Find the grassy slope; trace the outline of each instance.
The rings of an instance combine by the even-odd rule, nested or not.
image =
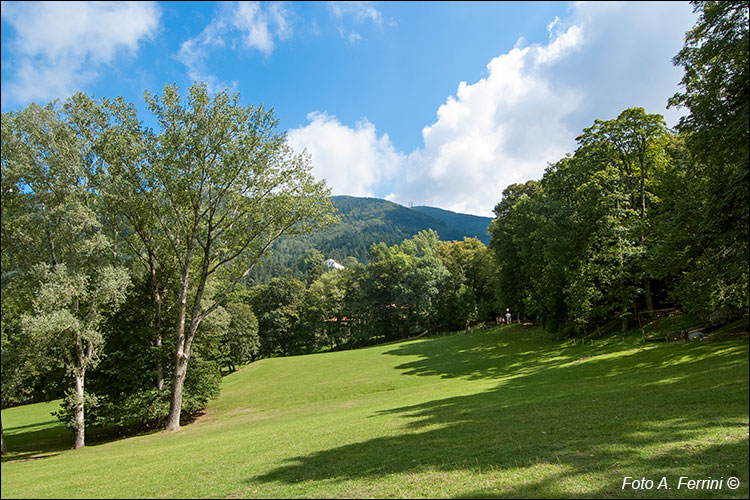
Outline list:
[[[261,360],[226,378],[221,396],[197,422],[174,434],[158,433],[92,446],[76,452],[59,447],[60,428],[49,422],[49,406],[35,405],[2,411],[9,453],[2,462],[2,497],[513,497],[748,497],[748,342],[744,341],[651,344],[642,349],[637,334],[583,346],[557,342],[539,329],[511,325],[478,333],[432,338],[345,352]],[[680,475],[694,479],[739,477],[739,490],[676,490]],[[658,480],[665,475],[673,489],[668,492],[621,490],[624,475]],[[30,460],[32,438],[51,440],[43,446],[55,455]]]

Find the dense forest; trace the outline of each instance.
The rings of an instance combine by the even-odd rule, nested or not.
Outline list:
[[[75,432],[77,448],[83,446],[86,426],[163,427],[174,430],[218,393],[221,375],[259,358],[352,348],[500,320],[509,308],[514,319],[535,320],[561,335],[578,336],[615,324],[625,328],[660,308],[679,308],[713,325],[748,316],[749,205],[748,150],[748,8],[745,2],[695,2],[699,18],[673,62],[685,69],[681,89],[668,102],[687,111],[673,131],[661,116],[636,107],[596,120],[577,137],[577,149],[548,167],[542,179],[508,186],[498,197],[488,245],[479,239],[487,220],[424,207],[409,209],[384,201],[331,196],[324,183],[313,180],[309,159],[292,154],[272,114],[262,106],[239,106],[239,96],[221,92],[210,97],[204,84],[193,84],[184,101],[176,87],[167,85],[162,96],[147,95],[148,108],[159,124],[158,132],[143,126],[133,105],[118,99],[96,101],[79,92],[68,100],[2,114],[2,407],[65,396],[61,417]],[[333,257],[345,268],[328,270],[322,260]]]
[[[685,69],[681,90],[669,100],[669,105],[687,108],[688,114],[680,119],[676,132],[668,129],[662,117],[639,108],[626,109],[615,118],[596,121],[578,136],[576,151],[548,167],[541,180],[508,186],[495,210],[496,216],[491,228],[492,247],[499,266],[499,293],[502,304],[527,316],[541,316],[547,327],[581,333],[620,318],[624,330],[640,311],[652,312],[657,308],[674,305],[714,323],[748,315],[748,226],[749,222],[748,131],[749,78],[748,73],[748,6],[739,2],[697,2],[700,21],[687,35],[684,47],[673,61]]]

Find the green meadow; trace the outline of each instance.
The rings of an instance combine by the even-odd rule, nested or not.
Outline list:
[[[2,410],[8,452],[2,459],[2,497],[68,498],[209,497],[313,498],[428,497],[475,498],[494,497],[533,498],[748,498],[748,340],[642,343],[640,332],[589,340],[585,343],[559,340],[538,327],[515,325],[346,351],[257,361],[224,378],[221,395],[200,417],[177,433],[158,432],[114,440],[90,438],[84,450],[72,451],[71,435],[51,414],[54,402]],[[654,481],[651,489],[622,488],[625,477]],[[686,480],[708,480],[701,489],[688,489]],[[728,478],[738,478],[740,487],[731,490]]]

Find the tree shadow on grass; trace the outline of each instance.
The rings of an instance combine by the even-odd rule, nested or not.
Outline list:
[[[436,376],[443,378],[464,378],[469,380],[486,379],[496,379],[511,374],[516,376],[528,374],[548,366],[553,366],[578,359],[581,353],[576,350],[567,348],[556,342],[543,330],[526,328],[521,325],[509,325],[484,332],[450,337],[433,338],[420,342],[401,343],[396,349],[384,353],[385,355],[417,357],[417,361],[411,361],[395,367],[407,375]],[[544,356],[540,356],[540,344],[544,349]]]
[[[499,385],[489,391],[385,410],[371,416],[374,420],[396,416],[404,421],[399,433],[288,459],[286,464],[248,482],[295,484],[301,481],[380,479],[393,474],[468,471],[472,474],[482,472],[482,484],[456,494],[466,498],[495,497],[532,497],[691,496],[689,491],[628,492],[621,489],[623,476],[679,479],[680,474],[699,479],[708,476],[739,477],[742,486],[739,490],[702,491],[696,496],[748,496],[748,430],[747,344],[683,345],[657,349],[632,349],[610,357],[577,348],[552,345],[542,353],[525,351],[524,342],[514,341],[505,347],[516,352],[504,353],[487,344],[450,352],[426,342],[404,344],[386,355],[421,356],[398,367],[407,374],[475,378],[499,378]],[[489,349],[493,363],[471,363],[472,349]],[[415,496],[431,494],[414,491]]]
[[[2,462],[26,461],[47,458],[58,455],[62,451],[73,449],[74,438],[73,431],[67,428],[56,418],[52,417],[50,420],[24,425],[9,427],[4,430],[5,443],[8,449],[7,453],[2,455]],[[111,427],[87,427],[85,441],[87,446],[94,446],[119,440],[128,437],[159,432],[161,429],[123,429]],[[193,414],[190,421],[195,418]]]
[[[55,419],[32,425],[26,425],[4,429],[4,437],[8,452],[2,455],[2,462],[20,461],[43,458],[57,455],[62,451],[72,448],[73,439],[71,431],[67,429],[60,423],[55,425]]]

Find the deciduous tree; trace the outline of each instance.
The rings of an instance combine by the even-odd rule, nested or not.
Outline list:
[[[678,295],[693,311],[707,315],[716,310],[737,314],[747,313],[749,301],[748,261],[750,257],[750,163],[749,124],[750,120],[749,25],[748,3],[740,1],[697,1],[692,3],[699,16],[698,22],[686,35],[684,47],[673,59],[675,64],[683,67],[682,89],[669,100],[670,106],[685,107],[690,112],[681,118],[678,127],[695,164],[686,166],[692,170],[694,181],[701,190],[692,189],[692,199],[676,200],[686,208],[696,197],[706,200],[700,208],[702,218],[685,229],[691,234],[685,275],[680,279]],[[691,211],[681,209],[688,217]]]
[[[65,368],[72,382],[67,401],[74,410],[75,449],[85,445],[85,372],[96,366],[103,342],[100,327],[103,317],[117,308],[124,298],[130,279],[126,270],[119,265],[113,242],[106,235],[99,215],[97,142],[102,125],[101,116],[91,110],[89,98],[79,93],[60,106],[53,102],[43,108],[35,104],[9,116],[3,123],[3,150],[8,149],[8,155],[3,155],[3,174],[12,176],[15,203],[13,227],[5,227],[3,246],[8,245],[31,290],[33,310],[22,315],[22,326],[37,347],[50,355]]]
[[[162,97],[146,93],[147,104],[159,124],[159,131],[139,130],[138,135],[143,154],[118,165],[113,162],[111,167],[118,169],[134,194],[143,199],[167,244],[160,248],[168,255],[162,260],[176,263],[175,307],[177,319],[175,326],[175,363],[167,430],[179,430],[183,386],[195,336],[202,321],[222,304],[227,296],[268,251],[272,243],[282,235],[309,231],[331,221],[332,208],[324,182],[314,181],[308,156],[294,154],[288,145],[284,134],[276,131],[277,123],[272,112],[261,106],[240,106],[239,95],[220,92],[211,97],[204,84],[191,85],[184,105],[176,86],[165,86]],[[207,282],[215,277],[228,285],[209,300],[204,300]],[[112,117],[126,130],[136,130],[132,116],[124,114]]]

